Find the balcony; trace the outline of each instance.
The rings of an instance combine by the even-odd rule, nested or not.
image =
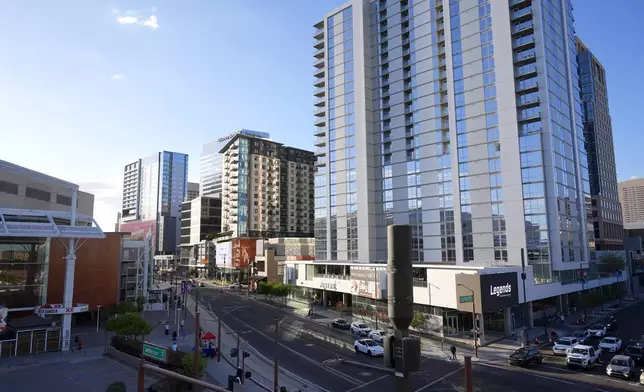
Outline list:
[[[321,49],[314,51],[313,56],[316,58],[321,59],[319,58],[324,58],[325,51],[323,47],[322,49]]]
[[[315,155],[317,157],[321,157],[326,156],[326,150],[322,150],[318,149],[320,150],[316,150]]]
[[[535,64],[527,64],[529,65],[525,65],[518,67],[515,68],[515,77],[518,78],[522,78],[527,77],[536,76],[537,72],[537,68]]]
[[[322,147],[326,145],[326,138],[320,137],[315,140],[314,145],[317,147]]]
[[[519,93],[525,93],[538,90],[539,85],[537,80],[525,80],[524,81],[520,81],[517,85],[516,92]]]
[[[531,3],[531,0],[510,0],[509,2],[509,6],[511,7],[523,5],[527,5]]]
[[[321,78],[323,79],[325,75],[325,69],[323,68],[316,68],[314,72],[313,76],[317,78]]]
[[[313,38],[317,40],[323,39],[324,37],[324,29],[323,27],[321,28],[317,28],[314,33]]]
[[[326,98],[322,97],[320,98],[316,98],[314,101],[314,106],[321,107],[325,106],[326,104]]]
[[[514,40],[513,43],[513,49],[526,49],[530,47],[534,47],[535,43],[535,39],[533,35],[528,35],[526,36],[520,37]]]
[[[524,21],[526,22],[518,23],[514,24],[512,28],[512,34],[516,34],[525,32],[533,30],[533,22],[531,21]]]
[[[528,95],[522,95],[524,96],[519,96],[517,100],[517,106],[518,108],[522,108],[540,104],[540,99],[538,96],[530,97],[526,96]]]
[[[326,83],[326,79],[324,78],[319,78],[315,80],[314,85],[316,87],[324,87]]]
[[[313,66],[316,68],[320,68],[324,67],[325,63],[325,62],[324,58],[315,58],[313,62]]]
[[[325,40],[321,39],[317,41],[316,41],[313,46],[316,49],[323,49],[324,47],[324,41]]]
[[[318,127],[314,132],[314,136],[326,136],[326,129],[323,127]]]
[[[326,115],[326,108],[321,108],[314,111],[314,116],[318,117],[322,117]]]
[[[314,96],[318,97],[322,97],[325,95],[326,91],[326,87],[319,87],[321,88],[314,89]]]
[[[324,117],[320,117],[315,119],[314,124],[317,127],[321,127],[326,125],[326,118]]]
[[[517,63],[528,62],[537,60],[536,59],[536,53],[532,50],[528,51],[527,51],[516,53],[514,56],[514,62]]]
[[[519,112],[517,118],[519,122],[523,122],[534,121],[540,118],[541,118],[541,112],[539,111],[533,110],[526,113]]]
[[[531,17],[532,13],[532,8],[533,7],[530,6],[522,8],[512,11],[510,17],[511,17],[511,21],[515,21],[526,18]]]

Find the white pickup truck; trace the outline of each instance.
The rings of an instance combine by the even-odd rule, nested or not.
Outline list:
[[[578,367],[586,370],[590,370],[599,360],[601,353],[601,348],[596,348],[592,346],[582,345],[576,345],[568,352],[566,357],[566,361],[568,368]]]

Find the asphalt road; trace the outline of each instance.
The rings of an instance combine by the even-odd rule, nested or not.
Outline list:
[[[382,358],[371,358],[323,341],[303,331],[308,331],[350,343],[353,338],[346,333],[322,326],[312,321],[288,314],[266,304],[262,304],[226,290],[222,293],[212,288],[200,288],[200,299],[211,306],[214,311],[231,329],[248,332],[242,335],[256,349],[268,358],[272,358],[274,347],[274,322],[280,319],[280,365],[289,371],[330,392],[358,392],[376,389],[390,391],[395,390],[395,380],[393,376],[347,364],[327,366],[322,362],[339,357],[367,364],[382,365]],[[545,359],[543,365],[527,368],[510,366],[506,361],[473,362],[474,391],[540,391],[563,387],[584,391],[604,392],[642,390],[636,379],[627,381],[611,378],[605,375],[605,365],[613,355],[604,355],[603,364],[588,372],[567,369],[564,357],[553,357],[550,349],[543,349]],[[430,391],[464,391],[464,372],[460,364],[424,357],[421,371],[410,376],[411,390],[415,392]],[[620,329],[614,333],[626,342],[630,339],[637,339],[644,331],[644,309],[644,302],[620,311],[616,315]]]

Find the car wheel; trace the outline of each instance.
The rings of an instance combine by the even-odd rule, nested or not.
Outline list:
[[[370,349],[369,351],[368,349],[367,354],[368,356],[372,356],[373,355]]]
[[[542,364],[543,360],[544,359],[540,358],[538,360],[537,358],[537,363],[540,364]]]
[[[357,346],[354,347],[356,354],[360,352]]]

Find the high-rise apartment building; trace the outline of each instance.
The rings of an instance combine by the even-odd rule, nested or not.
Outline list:
[[[610,251],[623,249],[623,225],[618,193],[617,177],[611,120],[609,112],[606,73],[603,66],[583,42],[577,37],[576,44],[583,117],[584,133],[588,158],[589,177],[591,196],[591,208],[596,250],[601,251]]]
[[[185,201],[190,201],[200,196],[200,184],[198,183],[188,182],[188,187]]]
[[[163,151],[156,154],[138,160],[126,165],[124,169],[122,215],[121,231],[153,230],[154,246],[157,253],[177,253],[180,242],[180,217],[181,205],[187,194],[188,155],[179,153]]]
[[[638,178],[619,183],[619,198],[623,214],[624,229],[631,230],[644,229],[644,178]]]
[[[315,159],[313,152],[285,146],[279,143],[263,138],[236,133],[220,150],[223,158],[222,195],[222,232],[231,232],[230,237],[258,237],[262,238],[279,237],[311,237],[313,233],[313,216],[314,194],[313,172]]]
[[[219,152],[224,145],[233,137],[238,134],[269,139],[271,135],[268,133],[242,129],[234,132],[205,144],[202,149],[200,157],[200,195],[205,196],[221,198],[222,182],[222,174],[223,166],[221,154]]]
[[[535,284],[577,281],[581,262],[585,270],[594,256],[593,231],[587,220],[590,193],[581,108],[572,9],[570,0],[514,0],[506,1],[472,0],[354,0],[332,11],[314,26],[315,108],[316,141],[315,216],[316,259],[322,260],[386,261],[386,226],[393,223],[413,225],[413,262],[447,262],[461,265],[520,264],[522,248],[533,270]]]

